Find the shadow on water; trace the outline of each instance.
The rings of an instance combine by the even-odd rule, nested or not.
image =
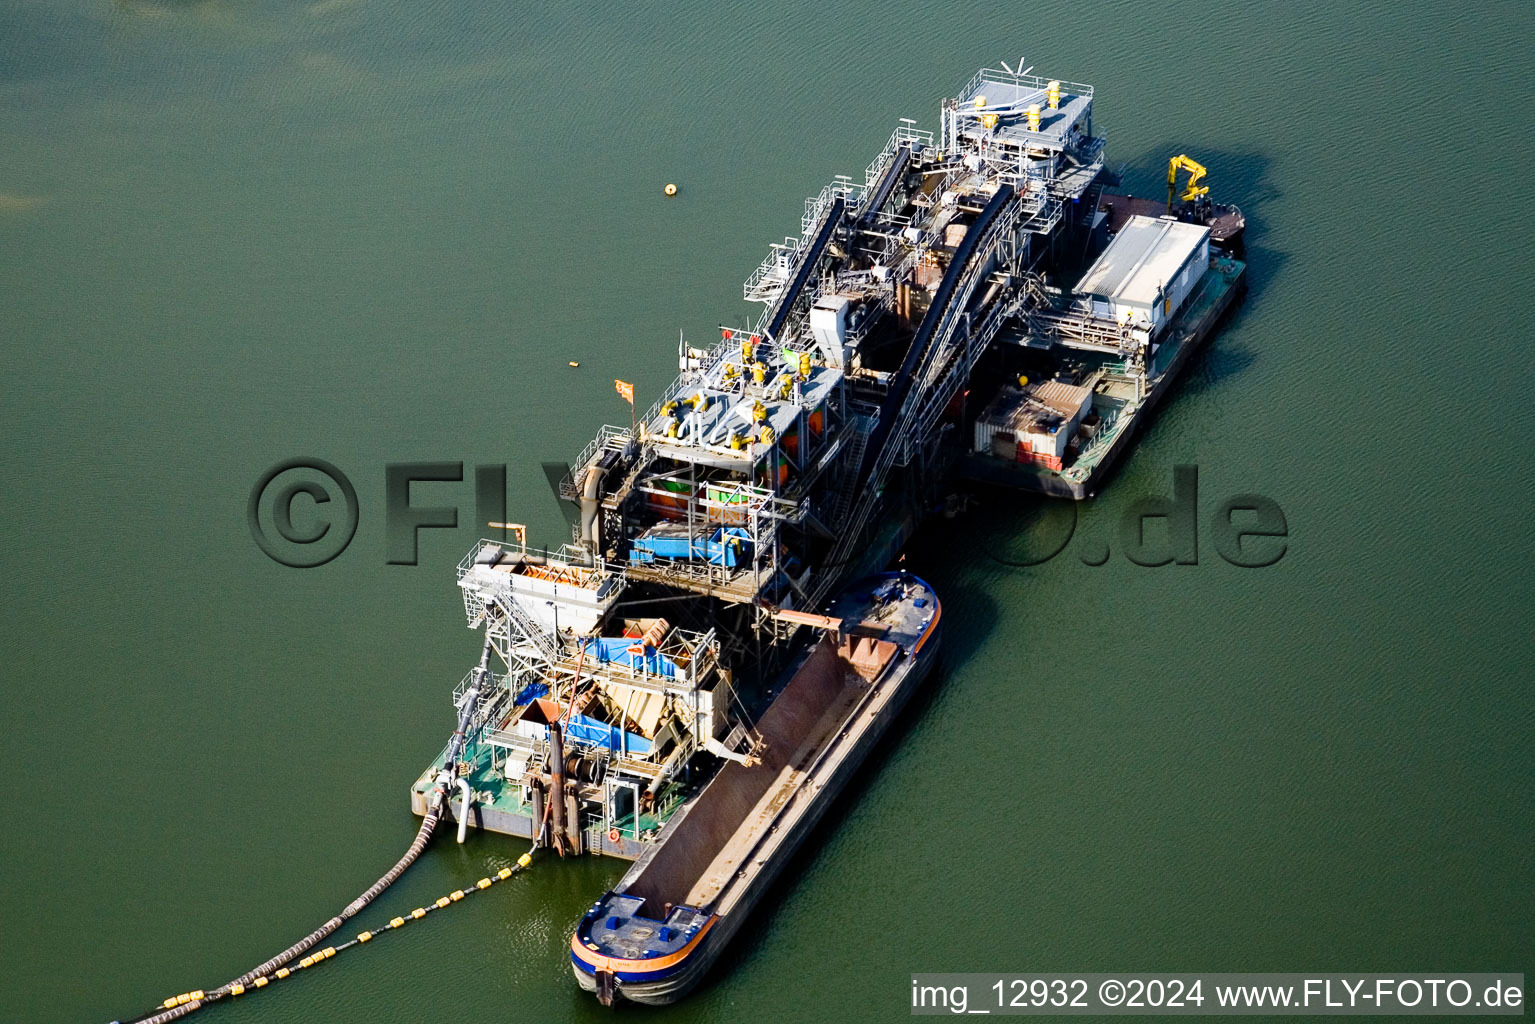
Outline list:
[[[1061,556],[1074,535],[1080,506],[1078,502],[990,484],[966,481],[962,485],[967,504],[962,517],[949,526],[948,536],[934,530],[934,558],[945,558],[959,569],[976,562],[978,556],[991,564],[1013,571],[1033,569]],[[963,535],[967,557],[956,557],[955,537]]]
[[[1270,247],[1266,241],[1269,231],[1265,213],[1285,196],[1272,175],[1273,158],[1265,153],[1205,147],[1191,155],[1209,169],[1204,184],[1210,187],[1210,196],[1216,203],[1230,203],[1240,207],[1246,220],[1244,236],[1246,251],[1248,290],[1244,303],[1250,305],[1260,302],[1289,259],[1288,253]],[[1185,152],[1185,145],[1172,141],[1165,141],[1147,149],[1124,163],[1114,165],[1123,178],[1116,191],[1146,198],[1165,197],[1167,161],[1172,155]],[[1186,176],[1180,173],[1180,185]]]
[[[1243,308],[1239,305],[1227,312],[1213,330],[1203,350],[1196,354],[1184,371],[1182,379],[1173,383],[1174,392],[1166,399],[1169,405],[1181,397],[1197,395],[1213,390],[1229,379],[1239,376],[1253,367],[1259,359],[1256,349],[1236,343],[1222,343],[1221,333],[1240,322]],[[1155,424],[1147,423],[1147,430]],[[1161,409],[1153,417],[1160,415]]]

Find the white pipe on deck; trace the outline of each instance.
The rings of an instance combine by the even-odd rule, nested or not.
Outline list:
[[[705,444],[720,446],[727,442],[731,429],[733,418],[740,417],[745,423],[750,423],[752,414],[752,399],[747,399],[738,403],[719,421],[714,430],[705,437]]]
[[[461,844],[465,843],[469,814],[473,795],[473,791],[466,779],[459,777],[456,781],[461,793],[458,821],[457,842]]]

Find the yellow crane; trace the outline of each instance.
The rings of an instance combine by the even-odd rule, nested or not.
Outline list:
[[[1168,168],[1168,212],[1172,214],[1175,197],[1177,193],[1177,179],[1179,170],[1186,170],[1188,174],[1187,182],[1180,198],[1184,201],[1194,201],[1208,194],[1209,187],[1198,184],[1206,176],[1207,168],[1184,153],[1170,158]]]

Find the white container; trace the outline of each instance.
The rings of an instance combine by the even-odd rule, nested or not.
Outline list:
[[[1078,283],[1074,291],[1090,301],[1093,312],[1122,324],[1145,326],[1153,336],[1177,313],[1209,267],[1209,228],[1172,219],[1139,216],[1132,216]]]
[[[847,334],[847,318],[850,301],[848,297],[834,294],[821,297],[815,301],[810,312],[810,325],[813,338],[828,362],[836,367],[844,365]]]

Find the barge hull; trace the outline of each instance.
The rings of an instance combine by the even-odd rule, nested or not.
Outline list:
[[[797,768],[785,781],[768,784],[724,841],[700,847],[712,855],[706,865],[689,856],[687,812],[669,826],[676,831],[656,849],[658,858],[669,845],[681,863],[652,866],[651,858],[635,866],[616,894],[623,899],[643,898],[645,907],[688,889],[689,905],[713,912],[697,941],[678,953],[657,961],[654,970],[644,970],[645,961],[624,961],[621,966],[586,951],[579,930],[572,942],[572,971],[579,985],[606,1002],[617,996],[638,1003],[665,1005],[681,999],[705,976],[801,846],[811,834],[934,667],[939,657],[941,609],[935,604],[929,625],[915,643],[900,648],[835,721],[817,715],[815,726],[825,738],[799,750],[783,765],[786,771],[802,756],[810,761],[801,774]],[[818,656],[842,657],[825,638],[796,673],[825,671],[814,664]],[[709,815],[707,791],[688,809]],[[793,681],[778,700],[793,699]],[[721,792],[722,803],[730,804],[737,794]],[[834,713],[840,696],[833,697],[826,713]],[[695,828],[707,829],[714,823],[706,817]],[[622,970],[625,965],[641,969],[642,974]],[[843,684],[837,693],[845,695],[849,686]]]
[[[935,634],[912,665],[906,677],[896,685],[886,701],[866,710],[871,720],[817,791],[803,816],[738,897],[733,911],[718,918],[698,953],[688,958],[681,970],[656,982],[619,983],[618,990],[628,1001],[650,1005],[666,1005],[684,998],[707,974],[775,881],[846,787],[848,782],[933,668],[941,642]],[[572,969],[577,982],[584,991],[597,992],[597,975],[585,971],[573,961]]]
[[[505,810],[494,802],[476,801],[472,807],[468,824],[470,828],[503,834],[531,841],[533,837],[533,820],[531,814]],[[650,848],[650,844],[621,834],[616,839],[598,829],[585,829],[573,834],[579,842],[579,848],[573,852],[605,856],[634,861]],[[426,813],[430,792],[423,792],[418,786],[412,786],[410,797],[412,813],[421,817]],[[456,800],[447,802],[440,811],[440,820],[457,825],[460,806]]]
[[[966,454],[958,462],[957,475],[965,480],[1081,501],[1097,496],[1098,488],[1112,476],[1121,460],[1153,418],[1157,409],[1197,351],[1203,348],[1223,318],[1246,289],[1246,266],[1238,262],[1236,274],[1224,285],[1221,295],[1188,326],[1189,337],[1180,343],[1168,367],[1158,376],[1143,402],[1131,415],[1131,422],[1111,441],[1108,449],[1088,474],[1080,480],[1069,479],[1055,472],[973,453]]]

